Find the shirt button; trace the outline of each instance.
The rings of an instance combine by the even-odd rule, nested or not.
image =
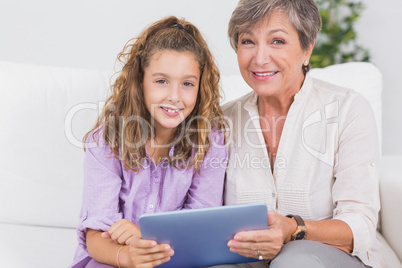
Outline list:
[[[275,198],[276,194],[274,193],[272,193],[272,197]]]
[[[375,163],[373,162],[371,163],[370,164],[371,167],[375,167]]]
[[[154,206],[155,205],[151,204],[150,203],[149,208],[153,209],[151,208],[154,208]]]
[[[154,182],[157,183],[159,182],[159,179],[155,179]]]

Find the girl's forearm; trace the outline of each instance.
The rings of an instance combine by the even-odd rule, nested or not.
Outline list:
[[[87,248],[90,255],[93,259],[101,263],[111,265],[117,267],[120,265],[120,267],[126,267],[126,262],[128,251],[128,245],[121,245],[115,242],[111,239],[106,239],[101,237],[102,231],[98,231],[90,229],[87,230],[86,240]],[[117,256],[119,252],[119,263],[117,263]]]

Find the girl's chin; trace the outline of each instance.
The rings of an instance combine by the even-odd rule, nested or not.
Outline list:
[[[171,120],[164,120],[158,121],[157,125],[160,130],[173,130],[180,126],[180,125],[182,121],[180,120],[173,120],[169,119]]]

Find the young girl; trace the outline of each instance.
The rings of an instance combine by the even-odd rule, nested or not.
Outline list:
[[[95,126],[84,138],[86,151],[84,166],[84,195],[78,230],[79,244],[72,267],[153,267],[170,260],[174,252],[167,244],[158,244],[154,241],[142,240],[138,224],[140,214],[216,206],[222,205],[223,184],[227,154],[225,146],[225,123],[219,104],[219,72],[205,41],[196,26],[171,16],[155,23],[141,33],[134,43],[126,45],[119,57],[124,66],[113,87],[111,96],[107,99],[104,109]]]

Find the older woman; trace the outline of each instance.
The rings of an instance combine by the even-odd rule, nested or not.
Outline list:
[[[254,92],[226,105],[223,110],[233,123],[231,144],[225,195],[225,204],[264,202],[269,206],[269,229],[237,233],[228,244],[232,252],[265,261],[251,264],[242,264],[237,267],[381,267],[376,232],[377,219],[380,206],[379,199],[379,150],[377,132],[371,108],[367,101],[356,92],[309,77],[309,60],[322,22],[314,0],[241,0],[233,13],[229,25],[229,35],[232,47],[236,50],[240,71],[244,79]]]

